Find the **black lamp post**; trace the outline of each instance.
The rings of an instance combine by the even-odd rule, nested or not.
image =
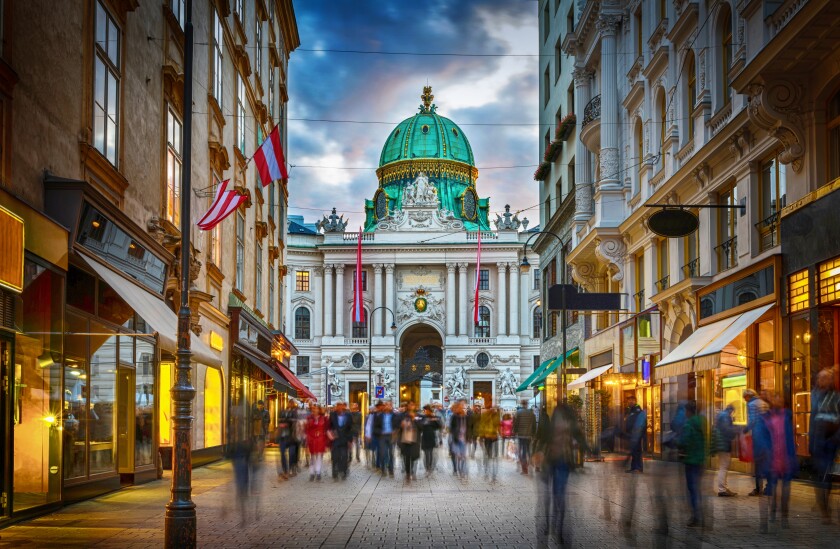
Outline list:
[[[368,339],[369,347],[368,351],[369,379],[366,405],[369,407],[372,401],[371,397],[372,391],[372,328],[374,313],[379,310],[382,309],[389,311],[392,316],[392,324],[390,328],[395,334],[397,327],[395,323],[395,316],[393,311],[387,306],[380,306],[373,309],[370,314],[368,320]],[[399,391],[399,387],[396,387],[397,391]],[[396,365],[396,359],[395,361],[395,367]]]
[[[196,544],[196,516],[195,505],[191,498],[191,450],[192,404],[196,391],[191,382],[191,370],[190,329],[191,317],[189,305],[190,267],[191,245],[190,241],[191,155],[191,136],[193,65],[193,43],[192,0],[186,0],[185,12],[184,95],[184,107],[182,132],[183,152],[183,167],[181,181],[180,243],[181,277],[180,308],[178,314],[177,340],[178,340],[176,379],[171,391],[173,406],[174,442],[173,468],[170,501],[166,504],[165,521],[165,548],[194,548]]]
[[[520,266],[520,272],[527,273],[530,269],[530,264],[527,259],[527,248],[532,239],[538,235],[543,234],[550,235],[558,240],[561,246],[561,261],[563,269],[561,275],[561,279],[564,284],[566,283],[566,269],[565,248],[569,241],[565,241],[559,236],[554,233],[546,231],[540,231],[532,234],[523,245],[523,257]],[[566,388],[566,375],[567,363],[566,365],[567,339],[566,306],[565,295],[562,301],[560,310],[561,314],[562,350],[561,377],[561,389],[558,394],[563,396],[559,400],[565,400]],[[541,303],[547,304],[547,299],[541,299]]]

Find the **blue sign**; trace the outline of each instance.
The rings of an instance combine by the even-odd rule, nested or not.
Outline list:
[[[644,383],[649,384],[651,375],[651,364],[649,358],[645,357],[642,362],[642,375]]]
[[[385,397],[385,390],[384,386],[376,386],[375,389],[375,398],[380,399],[386,398]]]

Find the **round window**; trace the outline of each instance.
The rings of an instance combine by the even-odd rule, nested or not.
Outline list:
[[[463,196],[463,202],[462,204],[464,217],[470,220],[475,220],[477,216],[477,198],[475,192],[471,189],[467,189]]]
[[[357,369],[361,369],[365,364],[365,360],[364,356],[360,353],[356,353],[352,356],[351,361],[353,368]]]
[[[428,134],[429,132],[429,126],[427,125],[423,125],[421,128],[421,132],[424,134]]]
[[[452,132],[455,137],[457,137],[459,136],[458,132],[456,128],[452,128]]]
[[[486,368],[489,364],[489,356],[485,353],[481,352],[483,353],[479,353],[476,357],[476,362],[479,368]]]

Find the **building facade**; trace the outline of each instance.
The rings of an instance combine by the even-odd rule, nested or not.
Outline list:
[[[519,268],[527,223],[508,211],[496,217],[495,230],[489,230],[489,200],[477,198],[477,171],[467,137],[455,123],[437,113],[430,87],[425,88],[420,112],[402,122],[390,133],[383,148],[378,174],[379,184],[372,200],[366,201],[365,229],[361,234],[364,315],[359,323],[352,318],[353,289],[359,233],[348,229],[348,221],[334,212],[316,224],[308,224],[298,216],[289,223],[286,325],[299,354],[295,359],[296,373],[321,400],[331,403],[339,399],[364,405],[368,390],[382,400],[447,403],[462,398],[513,409],[517,401],[517,387],[539,362],[539,340],[530,330],[539,295],[532,273],[522,274]],[[476,282],[479,288],[478,321],[474,322]],[[481,241],[481,267],[475,271],[479,237]],[[528,251],[529,261],[537,265],[536,255]]]
[[[14,263],[3,259],[1,358],[4,383],[0,400],[0,432],[5,438],[0,452],[1,524],[46,508],[154,478],[171,453],[170,388],[174,380],[177,310],[180,299],[180,217],[189,216],[191,231],[190,295],[194,384],[193,462],[218,459],[229,436],[232,348],[258,342],[248,334],[231,336],[232,306],[244,304],[270,338],[268,372],[257,381],[265,390],[251,393],[280,402],[279,392],[292,392],[282,366],[294,350],[281,330],[287,190],[282,180],[263,188],[253,167],[245,162],[272,127],[280,123],[285,143],[288,59],[299,42],[291,1],[206,0],[193,2],[194,45],[191,212],[180,212],[180,187],[183,159],[185,1],[170,0],[152,6],[135,1],[89,0],[74,3],[2,2],[2,178],[0,199],[4,246]],[[209,206],[217,182],[228,178],[251,194],[250,203],[211,233],[194,226]]]
[[[678,402],[693,399],[708,417],[731,402],[736,405],[736,424],[745,421],[741,391],[748,387],[783,395],[789,404],[808,391],[815,369],[790,376],[793,364],[787,288],[780,259],[786,236],[779,223],[784,207],[814,193],[836,177],[832,110],[838,81],[836,40],[819,38],[819,48],[806,49],[837,19],[839,5],[825,1],[774,2],[766,1],[628,1],[576,2],[573,29],[563,37],[563,49],[574,59],[577,121],[575,223],[570,261],[574,280],[588,290],[624,293],[627,311],[594,315],[591,336],[585,341],[587,369],[606,368],[590,382],[586,394],[605,398],[618,410],[632,394],[649,410],[649,450],[656,452]],[[699,218],[698,229],[684,238],[660,238],[648,227],[653,205],[684,205]],[[817,272],[830,257],[815,253],[790,263],[793,270],[814,269],[811,296],[816,296]],[[800,442],[807,438],[807,423],[801,423],[797,433]],[[797,451],[807,454],[807,445],[800,444]]]

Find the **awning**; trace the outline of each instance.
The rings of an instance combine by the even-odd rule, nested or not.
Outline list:
[[[150,326],[157,332],[160,348],[175,355],[178,349],[177,337],[178,327],[178,317],[164,302],[160,297],[153,294],[99,262],[85,255],[79,254],[94,271]],[[192,362],[218,368],[222,367],[222,362],[217,353],[194,334],[191,341]]]
[[[531,382],[531,385],[534,386],[538,385],[544,382],[546,378],[556,370],[562,365],[564,361],[559,357],[550,364],[547,368],[542,371],[538,377]],[[574,347],[566,353],[565,357],[567,360],[573,355],[578,352],[578,347]]]
[[[240,344],[234,344],[234,350],[269,376],[275,383],[285,387],[291,391],[296,392],[296,390],[288,383],[284,377],[269,364],[256,354]]]
[[[286,367],[279,363],[275,363],[281,374],[292,387],[294,388],[298,398],[312,399],[317,400],[314,394]]]
[[[517,392],[526,391],[530,386],[534,380],[557,359],[557,356],[547,360],[540,364],[529,377],[518,386],[516,390]]]
[[[576,390],[584,387],[587,382],[593,380],[602,375],[612,368],[612,363],[607,365],[598,367],[588,371],[577,379],[571,382],[567,386],[567,390]]]
[[[655,378],[660,379],[695,372],[716,369],[720,364],[720,355],[722,350],[742,332],[756,321],[775,304],[770,304],[700,327],[663,359],[655,368]]]

